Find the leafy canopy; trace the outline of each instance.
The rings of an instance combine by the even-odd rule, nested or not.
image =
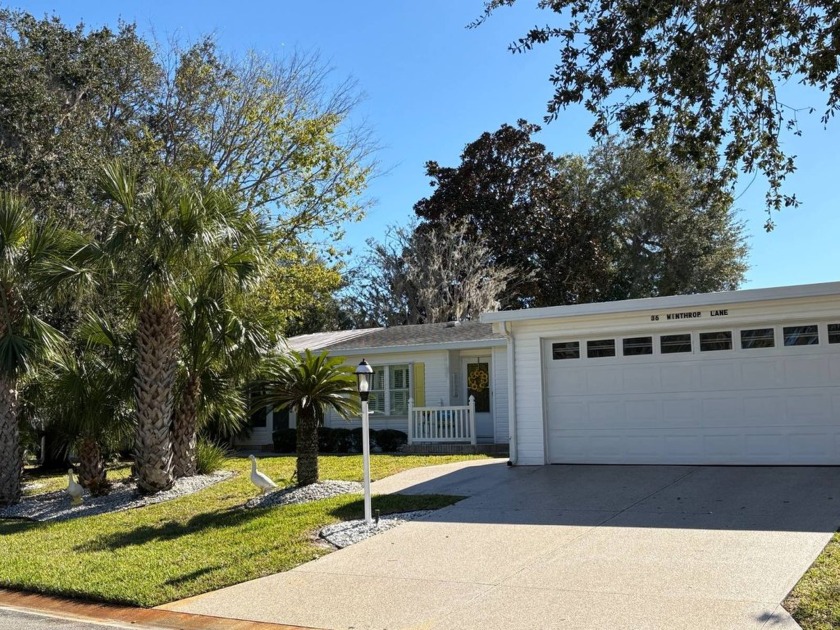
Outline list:
[[[604,301],[737,288],[745,273],[743,226],[734,219],[730,196],[710,184],[703,170],[671,163],[664,148],[649,149],[629,141],[608,140],[585,156],[556,156],[531,137],[540,128],[521,119],[516,126],[504,125],[493,133],[486,132],[464,149],[459,166],[445,168],[434,162],[427,163],[427,174],[432,178],[433,194],[414,205],[417,215],[441,229],[450,229],[453,222],[464,219],[474,234],[486,239],[495,266],[514,269],[514,275],[502,297],[502,307],[509,308]]]
[[[524,52],[548,42],[560,49],[550,80],[555,92],[548,104],[546,120],[556,119],[567,106],[581,103],[596,117],[590,132],[595,138],[626,131],[638,140],[651,140],[656,130],[665,128],[672,157],[716,175],[708,184],[715,189],[733,183],[739,170],[762,173],[768,181],[766,229],[773,229],[772,212],[797,204],[796,196],[782,191],[785,178],[795,170],[795,156],[788,155],[783,146],[783,131],[799,133],[797,119],[803,108],[784,101],[779,89],[788,83],[797,83],[820,92],[825,101],[821,119],[825,124],[840,109],[840,14],[833,0],[672,1],[668,0],[597,2],[586,0],[538,0],[537,7],[556,14],[555,22],[532,28],[509,47],[514,52]],[[514,5],[517,0],[486,0],[484,14],[471,26],[477,26],[502,7]]]

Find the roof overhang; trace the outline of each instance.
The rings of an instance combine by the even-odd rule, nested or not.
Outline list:
[[[393,346],[350,348],[328,348],[329,354],[336,356],[357,355],[372,355],[411,352],[420,352],[448,350],[469,350],[504,346],[508,343],[505,338],[494,338],[494,339],[422,344],[412,344]]]
[[[813,298],[840,296],[840,282],[824,283],[710,293],[672,296],[607,302],[548,307],[481,313],[480,322],[486,323],[511,322],[529,320],[606,315],[628,313],[642,311],[723,305],[790,299]]]

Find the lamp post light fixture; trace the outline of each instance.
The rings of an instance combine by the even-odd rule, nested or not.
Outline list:
[[[371,505],[370,476],[370,454],[369,431],[369,411],[368,402],[374,371],[364,358],[362,359],[355,372],[357,379],[359,393],[361,401],[362,423],[363,461],[364,495],[364,510],[366,526],[371,527],[373,523]]]

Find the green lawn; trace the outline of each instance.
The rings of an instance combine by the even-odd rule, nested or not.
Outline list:
[[[785,607],[805,630],[828,630],[840,628],[840,532],[837,532],[822,553],[798,583],[784,603]]]
[[[362,501],[359,495],[344,496],[308,504],[249,510],[241,509],[244,502],[258,494],[246,476],[251,466],[246,458],[231,458],[224,468],[240,472],[236,477],[187,497],[139,509],[54,523],[37,523],[1,520],[2,560],[0,564],[0,586],[144,606],[153,606],[291,568],[329,552],[325,546],[314,544],[314,533],[325,524],[362,517]],[[411,468],[477,458],[473,456],[403,456],[373,455],[370,474],[374,480]],[[373,507],[386,513],[443,507],[459,500],[456,496],[383,496],[373,498]],[[361,480],[361,456],[322,456],[321,479]],[[288,485],[296,463],[293,457],[268,457],[260,460],[260,469],[283,485]],[[37,482],[46,484],[39,492],[62,487],[62,476],[37,478]]]

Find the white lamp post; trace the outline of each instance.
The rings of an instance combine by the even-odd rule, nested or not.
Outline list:
[[[358,366],[355,372],[358,383],[358,389],[361,401],[362,423],[364,493],[364,504],[365,522],[368,527],[372,526],[371,494],[370,487],[370,455],[369,432],[369,413],[368,402],[373,376],[373,370],[364,358]]]

